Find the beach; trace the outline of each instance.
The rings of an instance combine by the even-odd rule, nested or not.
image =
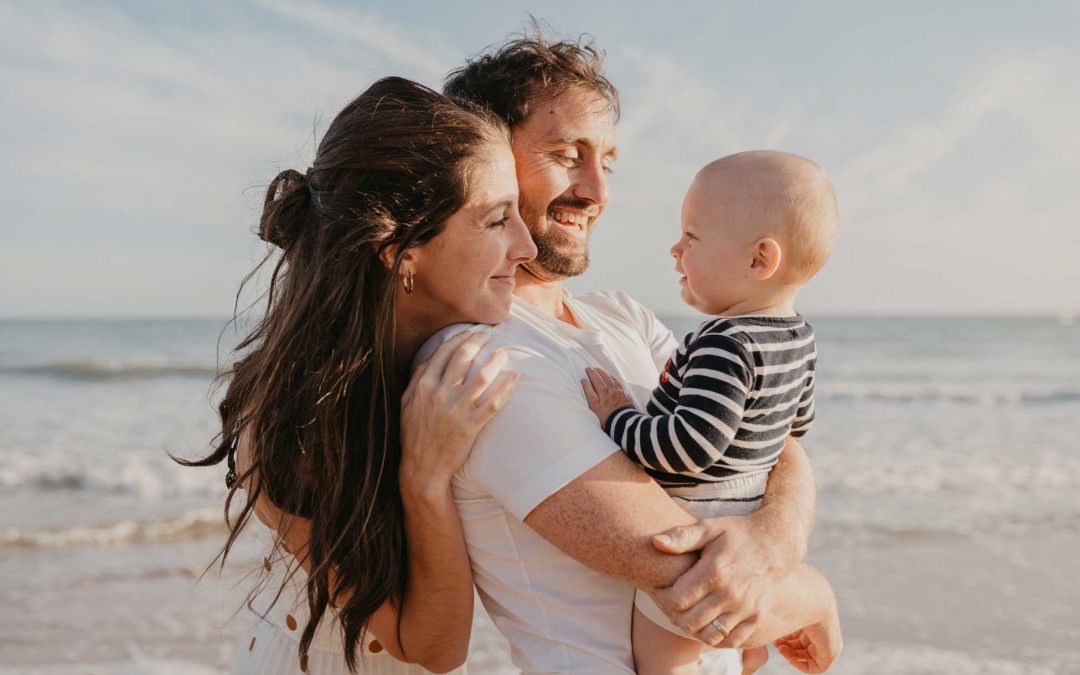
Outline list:
[[[840,602],[846,650],[831,672],[852,674],[963,673],[1080,673],[1080,586],[1071,573],[1080,552],[1080,457],[1073,431],[1080,414],[1080,328],[1049,318],[809,318],[819,333],[818,418],[805,441],[818,480],[819,504],[809,559],[829,576]],[[0,607],[0,673],[121,674],[224,673],[250,621],[241,604],[268,545],[266,532],[253,529],[239,544],[224,571],[206,570],[223,542],[224,468],[194,469],[177,466],[167,455],[202,456],[215,430],[213,379],[223,319],[73,320],[0,320]],[[469,663],[472,673],[512,673],[506,646],[478,606]],[[794,672],[773,652],[764,673]],[[682,317],[666,321],[679,335],[695,322]],[[222,360],[237,336],[226,331],[220,341]]]

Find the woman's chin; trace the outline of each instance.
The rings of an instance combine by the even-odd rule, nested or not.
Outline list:
[[[507,297],[505,301],[501,300],[486,305],[478,309],[468,320],[471,323],[493,325],[499,324],[507,319],[510,315],[511,305],[510,297]]]

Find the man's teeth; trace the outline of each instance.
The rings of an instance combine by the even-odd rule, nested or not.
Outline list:
[[[565,224],[571,224],[581,226],[587,226],[589,218],[587,216],[579,214],[575,214],[559,211],[552,211],[552,217],[556,220]]]

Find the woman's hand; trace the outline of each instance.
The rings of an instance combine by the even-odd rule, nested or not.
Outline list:
[[[496,350],[487,362],[469,374],[471,366],[490,336],[486,333],[463,331],[442,344],[429,359],[418,367],[402,397],[401,420],[401,442],[402,454],[400,472],[402,488],[414,490],[425,495],[442,494],[449,490],[450,480],[467,459],[478,433],[509,400],[515,388],[519,375],[514,372],[502,372],[508,360],[504,350]]]

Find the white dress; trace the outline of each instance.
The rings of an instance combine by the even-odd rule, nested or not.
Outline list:
[[[233,675],[350,675],[345,662],[340,626],[333,611],[331,617],[320,622],[309,650],[306,663],[301,663],[298,650],[300,638],[308,619],[307,602],[304,593],[306,575],[300,569],[287,584],[273,607],[269,607],[281,583],[287,561],[281,560],[272,565],[270,579],[253,603],[250,611],[253,622],[237,649],[230,672]],[[425,675],[430,672],[418,665],[404,663],[389,655],[368,631],[358,652],[357,673],[368,675]],[[451,672],[456,675],[464,674],[467,670],[463,667]]]

